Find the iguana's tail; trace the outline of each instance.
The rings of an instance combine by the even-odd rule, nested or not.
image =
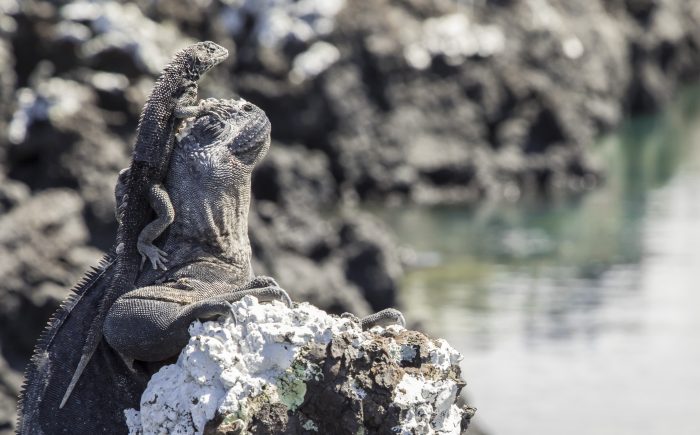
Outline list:
[[[63,408],[92,357],[101,342],[104,322],[110,308],[117,298],[132,289],[138,275],[140,258],[133,242],[128,245],[120,243],[120,251],[117,258],[114,272],[104,294],[101,299],[96,313],[90,325],[82,351],[81,357],[59,406],[59,409]],[[133,245],[132,251],[121,247]],[[118,233],[118,242],[121,239]]]
[[[58,408],[62,409],[67,401],[98,346],[101,339],[102,331],[102,324],[106,316],[106,312],[109,307],[103,308],[105,304],[101,303],[97,312],[90,325],[85,343],[82,349],[82,354],[80,359]],[[112,279],[110,283],[106,288],[107,295],[113,287],[115,279]],[[107,298],[104,296],[102,302]]]
[[[101,281],[106,274],[111,271],[115,261],[115,253],[108,253],[103,257],[98,266],[90,270],[84,277],[72,290],[70,295],[53,315],[37,342],[32,358],[25,372],[25,380],[20,393],[18,408],[18,434],[32,433],[32,430],[25,427],[30,424],[36,419],[39,404],[49,383],[48,378],[52,374],[46,373],[48,354],[58,333],[65,324],[66,320],[74,309],[81,301],[85,295],[92,291],[99,291]]]
[[[60,404],[59,409],[64,406],[93,355],[101,342],[104,322],[109,310],[118,297],[133,289],[140,271],[140,254],[137,248],[137,242],[139,233],[152,216],[152,211],[147,199],[146,186],[150,185],[150,175],[155,171],[150,163],[133,160],[130,168],[126,194],[128,205],[125,209],[117,235],[117,242],[115,250],[117,257],[114,272],[91,322],[82,351],[81,358],[77,366]]]
[[[83,345],[81,357],[59,406],[61,410],[69,398],[77,383],[99,345],[102,338],[103,323],[112,304],[118,297],[127,291],[118,292],[118,289],[130,289],[133,282],[127,285],[120,282],[120,267],[119,260],[117,260],[116,272],[107,288],[99,306],[98,310],[90,325],[84,346]]]

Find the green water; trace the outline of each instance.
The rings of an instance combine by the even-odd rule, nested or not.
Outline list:
[[[604,187],[579,198],[547,202],[483,204],[477,207],[409,208],[388,210],[384,215],[402,243],[413,250],[415,266],[403,280],[402,303],[409,318],[423,321],[429,331],[444,337],[464,354],[463,367],[471,403],[479,409],[474,421],[493,434],[700,434],[700,169],[700,89],[687,90],[662,114],[628,122],[618,133],[602,140],[594,152],[609,173]]]

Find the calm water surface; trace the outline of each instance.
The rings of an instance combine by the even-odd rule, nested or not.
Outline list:
[[[493,435],[548,434],[700,434],[700,109],[700,91],[690,90],[662,115],[629,122],[619,133],[603,140],[596,151],[609,170],[606,186],[581,198],[533,204],[487,204],[474,208],[416,208],[391,210],[384,215],[403,243],[415,249],[423,266],[410,271],[404,280],[402,297],[408,318],[424,320],[427,329],[446,338],[464,354],[463,368],[471,404],[479,408],[474,421]]]

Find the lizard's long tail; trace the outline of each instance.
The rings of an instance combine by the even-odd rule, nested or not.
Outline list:
[[[150,163],[133,160],[130,168],[126,194],[128,203],[117,234],[117,258],[115,272],[101,300],[96,314],[91,323],[82,352],[81,358],[59,406],[59,409],[63,407],[70,396],[87,365],[101,342],[104,322],[109,310],[118,297],[133,289],[140,270],[140,255],[137,248],[138,233],[148,222],[152,215],[146,192],[155,171]],[[163,152],[169,157],[170,149]]]
[[[70,396],[86,367],[96,350],[101,340],[102,330],[102,325],[107,314],[110,304],[105,308],[102,308],[107,304],[101,303],[97,313],[90,325],[86,341],[83,347],[81,357],[59,406],[59,409],[63,408]],[[109,294],[115,283],[113,281],[107,288],[106,293]]]
[[[126,261],[124,258],[117,258],[116,271],[113,278],[106,288],[105,293],[101,300],[96,314],[91,323],[86,340],[82,349],[82,354],[74,373],[59,406],[59,409],[63,408],[92,357],[99,345],[102,338],[102,331],[104,322],[110,307],[118,297],[130,290],[131,290],[138,274],[139,264],[138,256],[123,255],[125,257],[135,260],[136,265],[130,264],[135,261]],[[131,271],[131,273],[123,273],[125,269]]]
[[[59,406],[59,409],[63,408],[66,402],[70,396],[84,370],[91,358],[95,351],[98,346],[94,346],[91,350],[87,351],[90,353],[83,353],[77,367],[71,380],[63,397]]]

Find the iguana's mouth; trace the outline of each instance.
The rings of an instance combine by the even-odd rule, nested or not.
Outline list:
[[[231,150],[235,153],[244,153],[262,146],[267,140],[270,134],[271,124],[268,118],[264,116],[263,122],[259,122],[260,118],[246,124],[240,132],[236,136],[230,146]]]

